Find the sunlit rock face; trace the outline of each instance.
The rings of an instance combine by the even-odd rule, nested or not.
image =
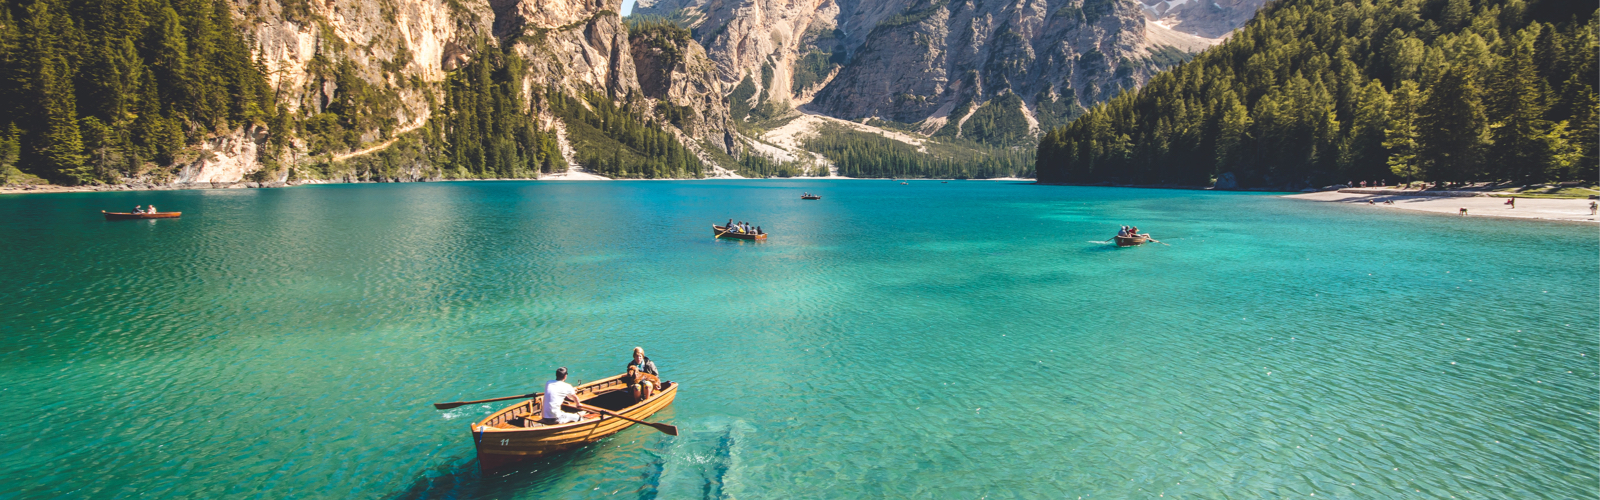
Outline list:
[[[1140,0],[1151,18],[1160,22],[1173,30],[1206,38],[1221,38],[1241,26],[1252,17],[1257,10],[1264,5],[1265,0]]]

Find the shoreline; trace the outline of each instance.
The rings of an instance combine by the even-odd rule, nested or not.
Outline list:
[[[1513,209],[1502,205],[1507,197],[1484,195],[1465,196],[1461,193],[1447,192],[1430,193],[1415,191],[1407,193],[1375,194],[1368,190],[1357,192],[1353,189],[1307,193],[1286,192],[1263,188],[1241,189],[1217,189],[1205,186],[1044,183],[1027,178],[957,179],[920,178],[858,178],[841,176],[772,178],[712,177],[696,179],[613,179],[585,173],[577,175],[557,175],[541,178],[453,179],[411,181],[406,182],[548,181],[552,182],[633,180],[646,181],[765,180],[954,181],[995,181],[1030,182],[1036,185],[1152,189],[1191,190],[1250,193],[1280,193],[1279,197],[1306,201],[1363,205],[1372,200],[1371,207],[1459,217],[1462,207],[1468,210],[1467,217],[1550,221],[1600,225],[1600,216],[1588,214],[1588,199],[1518,198],[1518,208]],[[386,182],[310,181],[258,183],[254,182],[169,184],[165,185],[133,184],[86,186],[37,185],[33,186],[0,186],[0,196],[13,195],[89,192],[123,192],[228,189],[264,189],[329,184],[382,184]]]
[[[1037,182],[1033,179],[1008,177],[980,179],[904,178],[867,178],[836,176],[822,177],[780,177],[752,178],[733,176],[725,176],[698,178],[642,179],[614,179],[584,172],[572,173],[568,172],[537,178],[446,179],[388,182],[367,181],[359,182],[317,180],[260,183],[243,181],[229,183],[223,182],[209,182],[178,184],[125,184],[82,186],[64,186],[49,184],[25,186],[0,186],[0,196],[11,195],[92,192],[134,192],[157,191],[243,189],[267,189],[284,188],[308,185],[345,184],[392,184],[415,183],[507,181],[541,181],[560,182],[583,181],[696,181],[719,180],[815,180],[950,181],[992,181]]]
[[[1453,196],[1417,194],[1374,194],[1331,191],[1312,193],[1304,193],[1281,196],[1284,198],[1327,203],[1363,205],[1379,209],[1400,210],[1458,217],[1462,208],[1467,210],[1466,218],[1492,218],[1549,221],[1588,224],[1600,224],[1600,216],[1589,214],[1590,199],[1518,198],[1516,208],[1510,208],[1503,203],[1509,198],[1493,196]],[[1387,200],[1394,204],[1384,204]],[[1368,200],[1375,204],[1368,205]]]

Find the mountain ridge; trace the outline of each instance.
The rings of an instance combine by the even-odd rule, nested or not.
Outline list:
[[[228,58],[237,70],[224,78],[254,91],[214,98],[242,110],[257,98],[259,111],[237,112],[224,123],[211,115],[181,115],[167,90],[144,97],[137,82],[110,90],[60,95],[84,107],[46,112],[22,106],[0,111],[0,183],[132,184],[147,185],[270,184],[310,180],[391,181],[554,176],[571,169],[625,177],[761,175],[739,159],[768,149],[765,124],[793,119],[799,106],[887,133],[909,133],[980,154],[984,148],[1031,145],[1033,135],[1068,120],[1083,108],[1189,57],[1180,49],[1150,43],[1163,28],[1148,25],[1137,3],[1112,0],[1008,1],[985,6],[975,2],[816,0],[791,4],[768,0],[665,0],[641,2],[633,18],[620,17],[621,0],[538,1],[534,0],[106,0],[103,5],[142,13],[110,36],[98,15],[66,0],[8,0],[0,23],[0,67],[41,70],[24,42],[31,22],[58,10],[76,35],[47,40],[54,53],[94,53],[129,42],[133,49],[107,63],[138,66],[158,59],[164,48],[143,42],[162,30],[186,38],[218,36],[227,52],[185,45],[190,58]],[[71,57],[60,58],[55,80],[94,90],[102,68]],[[152,87],[180,89],[214,77],[215,70],[198,68],[193,76],[155,72]],[[14,78],[0,92],[13,97],[48,91],[42,79]],[[792,171],[817,171],[833,161],[801,145],[785,154],[815,163]],[[677,148],[693,158],[655,165],[655,154]],[[107,101],[127,102],[132,111],[106,111]],[[609,117],[590,127],[572,121],[590,116]],[[204,17],[230,27],[222,34],[207,27]]]

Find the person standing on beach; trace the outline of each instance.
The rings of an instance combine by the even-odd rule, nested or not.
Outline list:
[[[1510,206],[1510,210],[1515,208],[1515,197],[1510,197],[1506,204]]]
[[[1589,205],[1591,212],[1591,216],[1596,215],[1600,210],[1600,202],[1591,201]]]

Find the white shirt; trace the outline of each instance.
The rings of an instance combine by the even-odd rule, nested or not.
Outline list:
[[[560,406],[567,397],[575,394],[576,392],[573,386],[563,381],[555,380],[549,380],[545,385],[545,391],[544,402],[542,410],[542,417],[548,419],[557,419],[561,415],[567,413],[560,410]]]

